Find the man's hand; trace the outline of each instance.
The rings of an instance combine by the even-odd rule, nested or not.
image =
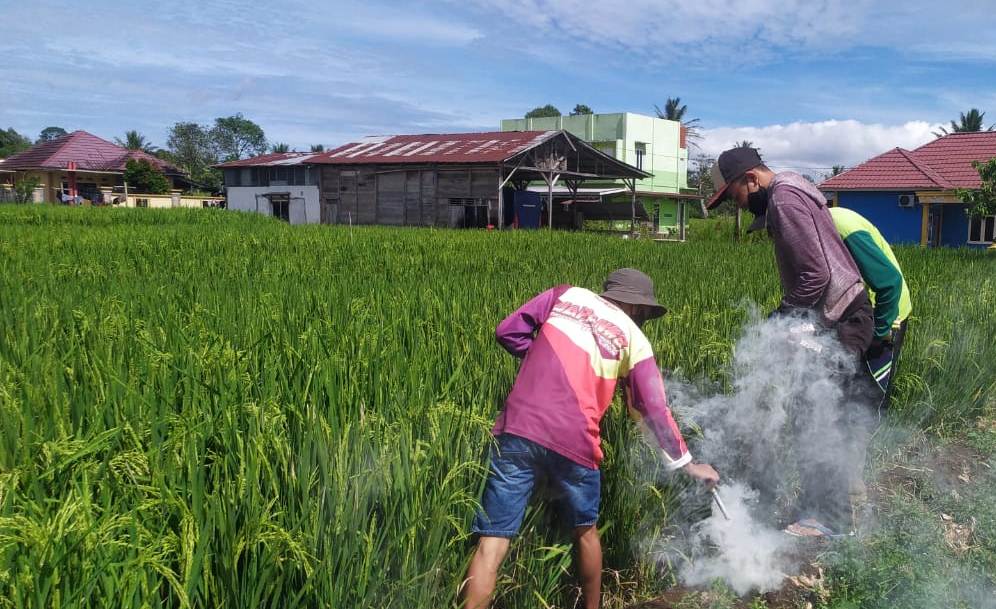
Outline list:
[[[874,337],[869,348],[866,352],[866,359],[872,360],[881,356],[886,349],[892,350],[891,341],[889,337]]]
[[[720,478],[719,474],[711,465],[703,463],[692,463],[690,462],[682,468],[690,477],[706,485],[707,488],[711,489],[718,485]]]

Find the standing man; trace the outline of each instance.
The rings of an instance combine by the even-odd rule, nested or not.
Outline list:
[[[875,328],[871,345],[865,355],[869,371],[883,393],[882,406],[887,408],[892,389],[891,379],[894,378],[907,326],[907,319],[912,310],[910,293],[899,264],[889,244],[874,225],[855,211],[846,208],[834,207],[829,209],[835,228],[849,251],[868,289],[869,299],[873,307]]]
[[[600,499],[600,422],[611,402],[619,379],[625,379],[631,406],[655,435],[670,470],[680,469],[711,487],[720,479],[711,465],[694,463],[668,407],[663,382],[650,345],[640,328],[645,321],[662,316],[666,311],[655,299],[651,278],[634,269],[618,269],[608,276],[601,296],[583,288],[561,285],[537,295],[500,323],[496,331],[497,340],[511,355],[523,359],[516,381],[493,428],[497,447],[492,449],[490,471],[473,527],[479,541],[468,571],[464,599],[465,609],[483,609],[489,605],[496,583],[497,573],[513,538],[518,532],[537,479],[545,479],[567,507],[565,516],[574,532],[585,609],[598,609],[600,602],[602,556],[597,527]]]
[[[765,226],[774,243],[774,251],[784,295],[775,315],[812,312],[824,328],[833,332],[843,347],[854,356],[856,369],[864,369],[863,356],[871,345],[874,332],[873,314],[858,269],[835,228],[822,193],[801,175],[791,172],[774,173],[762,162],[757,149],[738,147],[722,152],[713,168],[712,175],[717,191],[707,206],[711,209],[728,197],[741,209],[749,209],[757,219],[754,228]],[[844,379],[850,411],[841,414],[838,424],[844,432],[846,446],[841,446],[841,452],[861,456],[846,466],[827,454],[816,462],[801,463],[802,490],[799,502],[799,518],[785,529],[787,533],[800,536],[834,536],[851,528],[853,521],[849,496],[852,487],[862,485],[863,455],[867,447],[868,429],[861,410],[870,405],[867,375]]]

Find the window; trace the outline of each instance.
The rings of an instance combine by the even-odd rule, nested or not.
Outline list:
[[[996,216],[988,216],[986,217],[971,217],[969,221],[969,231],[968,242],[978,244],[993,243],[996,239]]]
[[[148,208],[149,206],[149,199],[147,198],[137,198],[136,201],[136,207],[141,208]]]
[[[636,167],[642,170],[644,167],[644,158],[646,154],[646,144],[641,142],[635,142],[636,163]]]
[[[285,221],[289,222],[289,195],[285,194],[281,194],[279,195],[270,195],[269,198],[271,205],[273,216]]]
[[[490,202],[486,199],[462,198],[448,198],[449,205],[454,208],[462,208],[463,213],[461,217],[456,217],[456,227],[469,228],[484,228],[488,226],[489,222]]]
[[[250,186],[269,186],[269,167],[252,167],[252,177]]]
[[[615,157],[615,142],[608,142],[606,143],[599,143],[595,144],[596,149],[605,154],[612,157]]]
[[[248,171],[248,169],[243,170],[237,169],[226,169],[224,172],[224,182],[226,186],[235,187],[242,185],[241,175],[243,171]]]

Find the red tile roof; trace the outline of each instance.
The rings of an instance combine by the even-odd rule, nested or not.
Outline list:
[[[247,159],[243,159],[222,163],[214,166],[220,168],[230,168],[260,166],[287,165],[296,165],[311,161],[310,159],[320,153],[289,152],[285,153],[270,153]]]
[[[127,161],[131,159],[145,159],[166,173],[179,174],[184,172],[166,162],[142,151],[129,150],[84,131],[75,131],[50,141],[40,143],[25,151],[7,158],[0,162],[0,168],[7,170],[26,170],[31,169],[54,170],[66,170],[70,162],[75,162],[77,171],[123,172]]]
[[[935,140],[915,150],[916,159],[928,165],[956,188],[978,188],[980,184],[979,173],[970,165],[973,160],[985,161],[996,156],[996,131],[991,132],[963,133],[951,134]]]
[[[520,132],[497,132],[403,135],[366,138],[317,155],[309,160],[310,163],[325,164],[356,164],[377,163],[388,164],[437,163],[478,163],[503,161],[555,135],[558,131],[524,131]]]
[[[820,184],[820,189],[833,191],[848,190],[947,190],[955,188],[976,188],[980,185],[978,173],[970,164],[975,160],[987,160],[996,156],[996,132],[953,133],[937,139],[912,151],[896,148],[829,179]]]

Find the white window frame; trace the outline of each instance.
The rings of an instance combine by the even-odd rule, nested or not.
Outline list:
[[[642,142],[634,142],[635,161],[636,160],[635,166],[639,169],[644,170],[644,161],[646,157],[646,143]]]
[[[969,217],[966,243],[976,245],[986,245],[994,243],[996,240],[996,216],[984,216],[979,218],[973,217]],[[980,236],[983,240],[975,241],[971,240],[972,230],[972,225],[976,220],[982,223],[980,227]],[[993,223],[993,234],[989,235],[990,239],[986,241],[985,224],[988,219],[992,219]]]

